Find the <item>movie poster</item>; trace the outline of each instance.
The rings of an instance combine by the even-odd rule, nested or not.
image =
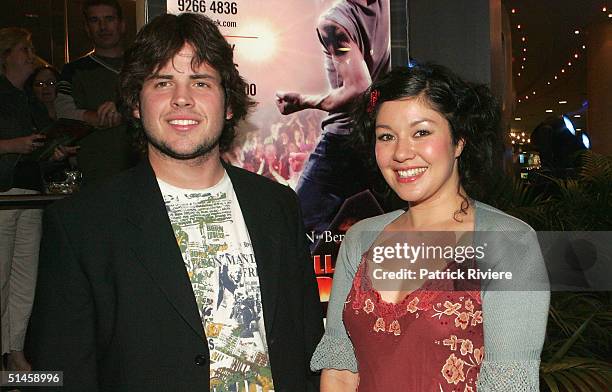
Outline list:
[[[363,165],[342,144],[350,132],[346,103],[331,102],[336,97],[349,101],[353,98],[344,94],[352,80],[362,78],[359,93],[377,76],[391,68],[389,0],[366,2],[354,0],[265,0],[210,1],[206,0],[167,0],[167,11],[171,13],[193,12],[202,13],[214,20],[230,44],[234,47],[235,61],[241,74],[248,82],[247,92],[258,104],[246,123],[241,125],[232,149],[224,154],[224,159],[232,164],[262,175],[296,190],[301,204],[322,303],[328,301],[335,260],[344,233],[354,222],[383,212],[379,202],[368,189]]]

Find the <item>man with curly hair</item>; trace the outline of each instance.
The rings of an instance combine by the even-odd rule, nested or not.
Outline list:
[[[322,316],[314,274],[309,259],[296,195],[288,188],[244,170],[221,164],[220,152],[228,148],[234,136],[234,126],[245,117],[253,103],[246,95],[245,83],[234,65],[232,50],[212,21],[197,14],[168,15],[159,16],[142,29],[125,57],[125,65],[119,79],[125,115],[131,117],[140,129],[148,159],[104,185],[84,190],[70,200],[59,202],[46,212],[37,292],[31,324],[30,341],[34,369],[63,370],[65,391],[156,391],[249,390],[305,391],[317,390],[317,378],[309,370],[309,361],[322,333]]]

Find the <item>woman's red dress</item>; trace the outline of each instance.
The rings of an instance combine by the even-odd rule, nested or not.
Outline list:
[[[385,302],[377,291],[373,288],[367,272],[367,263],[362,261],[355,277],[344,307],[343,320],[354,347],[360,380],[358,392],[452,392],[476,391],[476,383],[484,353],[481,298],[479,288],[468,291],[454,291],[454,281],[444,280],[428,281],[419,289],[411,292],[398,304]]]

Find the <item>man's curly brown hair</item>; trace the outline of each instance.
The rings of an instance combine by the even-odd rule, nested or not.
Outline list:
[[[249,109],[256,104],[246,93],[247,85],[240,75],[233,61],[233,50],[222,35],[214,22],[205,16],[196,14],[187,13],[178,15],[166,14],[157,17],[141,29],[131,47],[127,50],[122,70],[119,77],[119,92],[122,111],[126,117],[133,120],[135,127],[139,129],[139,144],[143,147],[147,144],[141,121],[132,116],[133,109],[139,107],[139,97],[145,80],[154,75],[157,70],[169,62],[187,44],[193,47],[194,55],[191,66],[195,68],[201,64],[206,63],[219,72],[225,93],[225,105],[231,109],[233,117],[225,121],[219,144],[221,152],[228,150],[235,136],[235,125],[247,116]]]

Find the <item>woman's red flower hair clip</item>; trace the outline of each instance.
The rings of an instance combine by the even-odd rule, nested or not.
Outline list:
[[[367,109],[367,113],[372,114],[373,113],[376,107],[380,94],[379,90],[374,89],[370,93],[370,97]]]

